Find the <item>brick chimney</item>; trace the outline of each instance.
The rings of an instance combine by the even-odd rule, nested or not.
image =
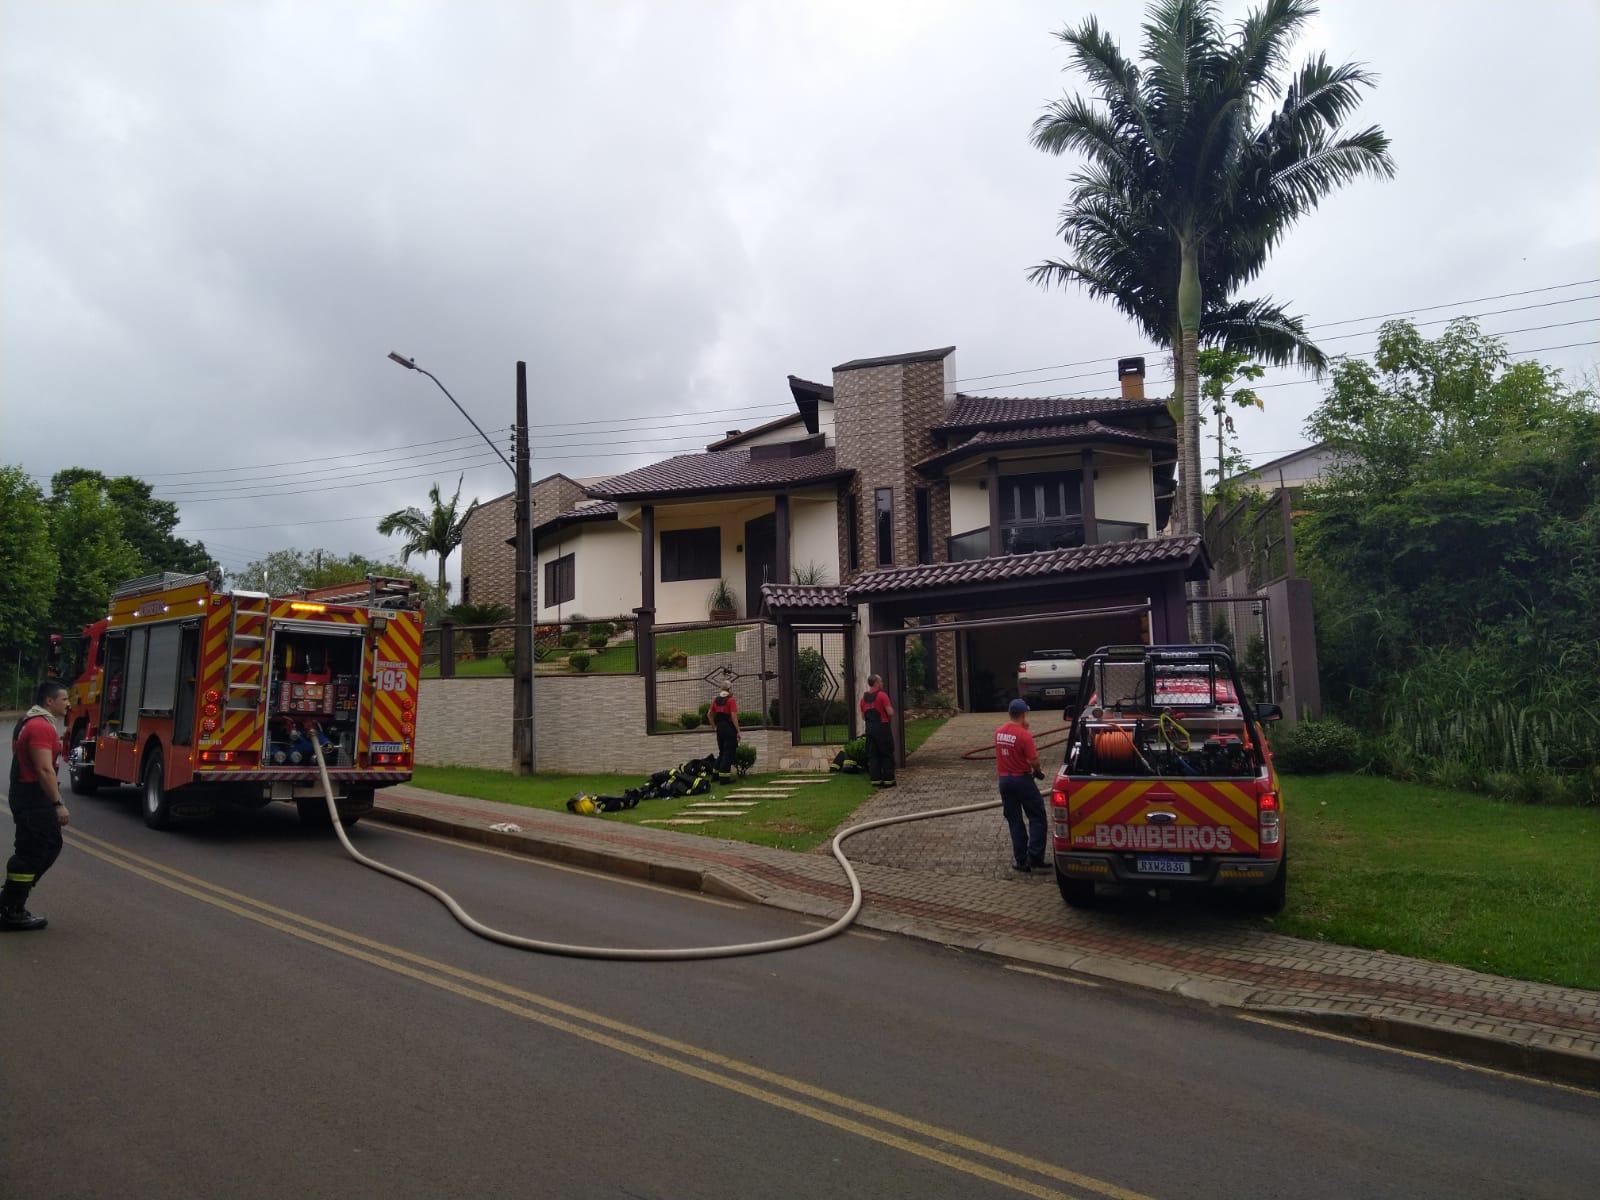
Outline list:
[[[1145,396],[1144,389],[1145,361],[1143,357],[1131,357],[1118,360],[1118,372],[1122,398],[1130,400],[1143,400]]]

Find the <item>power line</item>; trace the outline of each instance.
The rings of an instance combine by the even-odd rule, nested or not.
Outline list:
[[[174,485],[159,495],[166,499],[182,499],[184,494],[211,493],[226,493],[256,489],[266,484],[277,483],[292,477],[287,476],[264,476],[242,481],[223,483]],[[298,479],[297,483],[313,483],[325,480],[364,478],[391,473],[389,468],[379,465],[376,470],[344,471],[336,470],[332,471],[324,470],[294,474],[312,475],[316,478]],[[436,470],[475,460],[484,453],[481,449],[470,451],[463,448],[459,456],[408,464],[398,469],[420,468],[426,466]],[[186,493],[176,489],[187,489]]]
[[[431,471],[414,475],[389,477],[364,483],[346,484],[286,491],[271,491],[239,496],[217,496],[194,499],[180,498],[174,502],[186,505],[227,501],[235,501],[257,499],[275,499],[281,497],[310,494],[364,487],[380,486],[387,483],[434,477],[438,472]],[[497,456],[487,455],[478,465],[463,467],[463,473],[477,470],[492,463],[504,469]],[[293,521],[284,524],[304,524],[308,523]]]
[[[1453,307],[1536,294],[1557,290],[1600,283],[1600,277],[1526,290],[1426,306],[1410,309],[1319,323],[1306,328],[1317,329],[1368,320],[1375,320]],[[1169,352],[1165,347],[1150,347],[1132,354],[1088,359],[1027,369],[964,377],[953,382],[960,383],[1030,374],[1076,366],[1117,362],[1120,358]],[[1578,297],[1551,303],[1562,304],[1593,297]],[[1518,311],[1516,308],[1500,311]]]
[[[476,440],[472,434],[463,436],[391,447],[352,451],[341,454],[320,457],[304,457],[273,463],[262,463],[226,468],[213,468],[180,472],[160,472],[140,476],[146,480],[205,474],[216,474],[263,469],[278,466],[292,466],[310,462],[323,462],[421,447]],[[509,432],[510,426],[491,431],[495,433]]]

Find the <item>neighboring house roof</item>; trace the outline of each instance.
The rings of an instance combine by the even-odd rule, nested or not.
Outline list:
[[[586,522],[615,520],[618,515],[618,506],[612,501],[590,501],[559,513],[534,528],[533,535],[536,539],[546,533],[572,525]],[[514,539],[509,539],[507,544],[514,544]]]
[[[987,451],[1064,442],[1113,441],[1159,449],[1175,450],[1176,441],[1140,432],[1106,425],[1095,419],[1072,424],[1058,424],[1006,430],[983,430],[958,445],[925,458],[915,464],[917,470],[925,474],[938,474],[943,467]]]
[[[700,494],[759,491],[832,481],[850,476],[851,472],[838,466],[834,449],[830,447],[814,453],[791,458],[765,458],[752,460],[750,447],[696,454],[682,455],[620,474],[590,488],[589,495],[614,500],[644,500]]]
[[[761,589],[769,607],[788,610],[836,609],[849,607],[846,588],[838,585],[807,585],[764,583]]]
[[[1184,567],[1188,571],[1206,563],[1203,540],[1197,533],[1172,537],[1119,541],[1064,549],[877,570],[860,575],[846,586],[849,600],[951,586],[1045,580],[1053,577],[1134,568]]]
[[[956,347],[952,345],[934,349],[880,357],[855,359],[838,365],[833,370],[838,371],[929,361],[940,361],[955,351]]]
[[[582,489],[606,477],[589,477],[582,479],[575,479],[561,472],[557,472],[532,482],[530,488],[536,488],[554,479],[564,479],[575,487]],[[473,512],[498,502],[513,499],[515,493],[514,489],[475,504],[468,514],[469,519]]]
[[[725,437],[707,445],[706,450],[712,452],[731,448],[737,446],[751,438],[790,425],[799,424],[804,421],[803,415],[799,413],[786,415],[753,427],[728,433]]]
[[[1074,397],[1008,397],[959,394],[943,422],[933,427],[935,433],[950,433],[968,430],[1018,428],[1034,425],[1046,425],[1095,417],[1116,418],[1129,415],[1148,413],[1166,414],[1166,402],[1159,399],[1092,398]]]
[[[1332,455],[1331,446],[1325,441],[1320,441],[1258,465],[1229,477],[1225,482],[1232,482],[1265,476],[1305,460],[1322,455]]]

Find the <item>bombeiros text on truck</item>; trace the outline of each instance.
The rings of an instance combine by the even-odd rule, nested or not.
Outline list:
[[[91,794],[103,786],[139,784],[146,824],[163,829],[179,816],[211,814],[222,804],[256,807],[278,800],[295,802],[307,823],[327,823],[311,738],[319,739],[336,793],[339,818],[348,825],[372,809],[375,789],[408,781],[414,754],[422,633],[419,597],[411,581],[379,577],[277,597],[257,592],[221,589],[209,576],[166,573],[128,581],[114,591],[107,617],[85,628],[80,640],[52,638],[57,670],[72,649],[71,707],[67,717],[69,782],[74,793]]]
[[[1229,648],[1219,645],[1104,646],[1084,660],[1064,762],[1053,785],[1050,804],[1056,877],[1064,899],[1074,907],[1092,904],[1098,883],[1158,888],[1238,888],[1262,910],[1276,912],[1285,905],[1287,854],[1282,794],[1263,725],[1282,716],[1278,705],[1249,701]]]

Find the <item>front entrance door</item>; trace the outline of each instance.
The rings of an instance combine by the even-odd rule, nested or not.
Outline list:
[[[745,522],[744,552],[746,565],[745,598],[746,615],[753,618],[759,616],[762,604],[761,584],[773,581],[777,560],[776,514],[770,513]]]

